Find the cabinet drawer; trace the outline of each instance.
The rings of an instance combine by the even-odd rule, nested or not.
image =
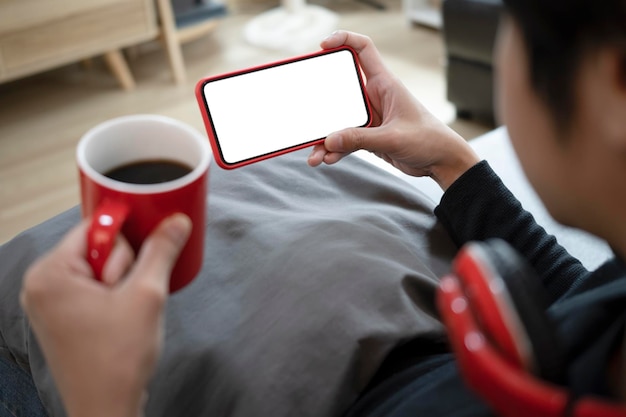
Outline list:
[[[58,65],[101,53],[112,49],[127,46],[154,37],[157,31],[153,8],[148,6],[148,1],[127,1],[104,6],[87,12],[14,31],[0,36],[0,51],[4,62],[5,76],[10,76],[15,72],[33,72],[39,69]]]
[[[139,2],[143,0],[0,0],[0,36],[4,33],[45,23],[53,20],[64,19],[96,9],[120,3]]]

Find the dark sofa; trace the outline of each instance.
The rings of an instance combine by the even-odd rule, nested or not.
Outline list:
[[[502,0],[446,0],[443,4],[443,30],[447,59],[447,98],[457,107],[457,115],[462,118],[471,118],[494,123],[493,72],[493,53],[499,19],[502,8]]]

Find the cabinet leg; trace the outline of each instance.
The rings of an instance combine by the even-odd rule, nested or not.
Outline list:
[[[125,90],[131,90],[135,88],[135,83],[132,75],[124,57],[120,51],[121,50],[113,50],[104,54],[104,58],[106,63],[120,85]]]
[[[170,0],[157,0],[157,6],[160,20],[161,30],[161,38],[165,45],[174,79],[177,84],[183,84],[186,79],[186,72],[182,54],[180,42],[177,29],[175,23],[175,19]]]

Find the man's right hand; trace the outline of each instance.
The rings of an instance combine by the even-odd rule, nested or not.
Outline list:
[[[191,221],[184,215],[177,214],[164,220],[144,242],[136,260],[129,244],[120,238],[105,266],[105,282],[96,281],[92,270],[86,259],[88,221],[84,221],[65,236],[61,242],[32,265],[26,273],[21,294],[21,303],[44,354],[69,416],[76,417],[88,416],[92,417],[103,416],[134,417],[142,414],[144,391],[156,364],[163,342],[163,313],[169,289],[170,273],[191,231]]]
[[[309,165],[318,167],[321,163],[334,164],[353,151],[364,149],[372,152],[408,175],[417,176],[430,176],[445,190],[468,169],[480,160],[464,139],[430,113],[383,64],[379,53],[369,37],[346,31],[337,31],[324,40],[321,44],[322,49],[331,49],[346,45],[352,47],[358,54],[360,63],[366,78],[366,87],[373,113],[371,126],[366,128],[351,128],[330,134],[323,144],[315,146],[308,160]]]

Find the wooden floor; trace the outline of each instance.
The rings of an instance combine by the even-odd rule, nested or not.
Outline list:
[[[211,35],[185,45],[183,50],[189,81],[184,85],[174,85],[164,52],[157,43],[143,45],[130,54],[129,63],[138,87],[132,92],[121,91],[100,58],[93,59],[90,66],[75,64],[0,86],[0,244],[18,233],[77,204],[79,196],[74,158],[75,147],[82,134],[91,127],[107,119],[126,114],[143,113],[162,114],[185,121],[204,132],[201,118],[193,94],[194,83],[203,76],[242,68],[289,56],[289,53],[270,51],[248,45],[242,38],[243,27],[255,14],[275,5],[258,1],[247,4],[239,3]],[[399,0],[386,0],[387,9],[381,11],[355,0],[329,0],[317,3],[340,13],[340,27],[369,35],[376,43],[389,67],[403,80],[409,89],[439,117],[469,139],[487,131],[490,127],[471,122],[454,120],[454,108],[445,100],[444,57],[442,40],[439,32],[406,23]]]

